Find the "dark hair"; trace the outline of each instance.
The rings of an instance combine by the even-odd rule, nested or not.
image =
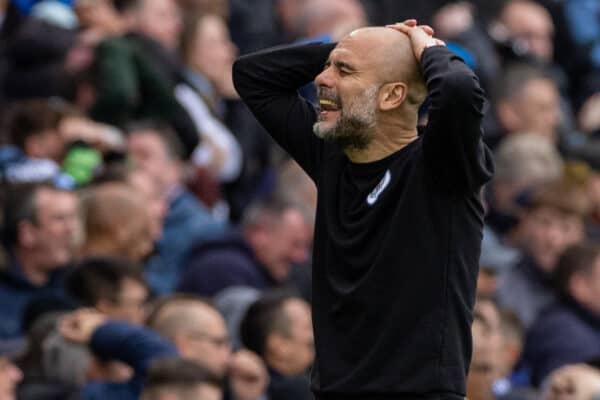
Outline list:
[[[189,390],[200,384],[210,385],[218,388],[222,388],[222,381],[203,367],[192,361],[181,358],[160,358],[153,361],[150,365],[144,387],[144,396],[148,396],[152,399],[156,396],[161,389],[171,388],[177,390]]]
[[[24,221],[28,221],[32,223],[37,223],[38,214],[37,203],[37,194],[39,190],[44,189],[59,191],[59,189],[48,183],[43,182],[41,183],[32,183],[9,185],[5,187],[6,191],[4,200],[3,219],[2,240],[5,245],[10,247],[16,244],[18,240],[18,228],[20,223]]]
[[[140,134],[144,132],[151,132],[156,134],[161,140],[168,154],[172,159],[179,160],[185,159],[185,150],[183,145],[177,134],[169,124],[163,121],[151,120],[144,120],[142,121],[138,121],[127,125],[126,129],[127,135],[133,135]]]
[[[286,301],[296,297],[292,293],[280,291],[265,294],[251,305],[248,309],[240,325],[240,337],[243,345],[263,357],[266,350],[266,342],[269,336],[273,333],[279,333],[283,335],[289,335],[290,320],[283,307]]]
[[[79,113],[75,108],[64,102],[45,99],[31,99],[16,103],[8,113],[6,125],[6,130],[9,142],[22,149],[23,149],[28,138],[40,134],[46,130],[57,130],[62,119],[70,115],[78,115]]]
[[[515,64],[509,65],[502,77],[497,83],[494,92],[494,96],[495,102],[498,102],[511,99],[522,91],[525,86],[531,81],[539,79],[547,80],[554,83],[554,81],[549,73],[543,68],[528,64],[518,63],[520,64]]]
[[[282,196],[269,196],[269,197],[255,201],[247,207],[242,218],[241,225],[243,229],[247,229],[279,221],[280,217],[289,209],[298,209],[301,213],[302,211],[299,205],[292,201],[282,198]]]
[[[600,245],[593,242],[586,241],[572,246],[565,250],[559,259],[558,264],[553,274],[553,280],[558,291],[563,295],[569,295],[569,284],[572,277],[577,274],[589,274],[594,268],[596,261],[600,255]]]
[[[141,0],[113,0],[113,5],[115,9],[116,10],[121,14],[128,12],[135,9],[135,8],[139,7]]]
[[[69,275],[66,281],[66,288],[69,294],[86,307],[93,307],[97,305],[100,300],[108,300],[112,302],[116,302],[121,291],[122,282],[126,279],[131,279],[145,286],[145,283],[142,272],[139,266],[130,263],[123,260],[107,257],[91,257],[81,261]]]

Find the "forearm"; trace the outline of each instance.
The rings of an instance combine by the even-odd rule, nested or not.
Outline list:
[[[321,152],[321,142],[311,133],[318,114],[313,106],[298,95],[297,89],[312,81],[323,67],[334,44],[308,44],[303,46],[279,47],[248,55],[237,60],[233,68],[234,83],[237,91],[260,123],[269,133],[300,165],[313,179],[318,169]]]
[[[481,123],[485,98],[476,76],[462,61],[459,57],[442,47],[436,46],[425,51],[421,60],[422,71],[427,85],[429,100],[428,121],[423,140],[423,148],[425,159],[433,177],[443,188],[460,192],[471,191],[479,187],[491,177],[493,169],[490,156],[481,139],[482,135]]]
[[[443,119],[471,117],[479,122],[482,116],[485,99],[477,77],[471,69],[456,55],[442,46],[435,46],[425,50],[421,60],[422,73],[426,82],[430,104],[429,108],[430,120],[438,118]],[[461,109],[468,113],[467,115],[459,115],[453,114],[457,109]]]
[[[154,332],[146,328],[135,326],[121,322],[108,322],[96,329],[90,341],[90,349],[99,357],[105,359],[122,361],[133,368],[135,372],[139,374],[143,373],[150,361],[156,358],[176,355],[176,351],[174,347],[163,338]]]
[[[233,76],[235,88],[245,101],[251,101],[255,95],[267,93],[271,91],[280,92],[294,92],[299,88],[312,81],[321,70],[335,44],[312,43],[304,45],[282,46],[261,51],[240,57],[233,65]]]

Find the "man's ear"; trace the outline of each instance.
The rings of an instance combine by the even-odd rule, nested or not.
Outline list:
[[[397,108],[405,101],[408,92],[408,88],[406,84],[401,82],[394,82],[383,85],[380,90],[379,99],[379,106],[380,110],[384,111],[388,111]]]

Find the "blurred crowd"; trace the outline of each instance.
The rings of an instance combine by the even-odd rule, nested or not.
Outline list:
[[[275,45],[313,41],[335,42],[357,27],[391,23],[413,17],[428,25],[476,72],[488,98],[483,138],[496,154],[496,176],[482,193],[487,211],[473,324],[473,355],[467,394],[470,400],[507,399],[600,400],[600,3],[596,0],[420,0],[0,0],[0,197],[2,244],[0,254],[0,400],[68,399],[219,400],[311,400],[308,375],[314,356],[310,303],[311,293],[310,253],[317,195],[311,180],[271,140],[237,96],[230,72],[236,56]],[[307,101],[315,101],[314,84],[300,90]],[[427,123],[427,103],[420,112],[421,123]]]

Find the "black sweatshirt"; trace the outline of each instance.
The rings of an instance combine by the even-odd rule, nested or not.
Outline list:
[[[482,185],[491,178],[493,167],[489,150],[482,144],[480,127],[484,97],[474,73],[456,56],[442,46],[428,47],[423,54],[421,64],[430,99],[429,123],[417,140],[382,160],[360,164],[351,162],[337,145],[319,139],[311,132],[318,112],[298,95],[296,89],[313,80],[321,70],[334,45],[311,44],[300,46],[274,48],[242,57],[234,65],[234,83],[240,95],[275,140],[294,158],[317,184],[318,201],[313,254],[313,314],[316,354],[312,375],[312,388],[319,399],[352,399],[377,400],[427,398],[432,399],[464,397],[466,375],[471,355],[471,326],[484,213],[479,194]]]

